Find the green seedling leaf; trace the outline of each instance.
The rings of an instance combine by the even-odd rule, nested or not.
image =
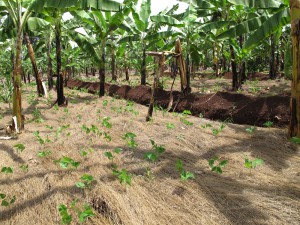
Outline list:
[[[6,174],[13,173],[13,168],[9,167],[2,167],[1,172]]]
[[[184,115],[192,115],[192,114],[190,110],[185,110],[181,113]]]
[[[114,157],[111,152],[105,152],[104,154],[109,160],[113,160]]]
[[[132,139],[136,137],[137,137],[134,133],[130,132],[127,132],[123,137],[123,139]]]
[[[13,196],[9,203],[12,204],[14,204],[16,200],[16,198],[17,197]]]
[[[256,166],[264,164],[264,160],[256,158],[257,159],[253,160],[252,164],[252,168],[256,168]]]
[[[103,106],[107,106],[108,104],[108,100],[104,100],[103,102]]]
[[[193,173],[192,172],[184,171],[179,175],[181,175],[181,179],[184,180],[195,179],[195,177]]]
[[[145,154],[144,153],[144,158],[153,162],[157,161],[158,157],[155,153],[150,152]]]
[[[102,121],[102,125],[106,127],[107,128],[111,128],[112,126],[112,124],[108,121],[112,118],[108,117],[104,117]]]
[[[249,169],[253,168],[252,167],[252,163],[249,159],[245,159],[245,161],[244,166]]]
[[[0,197],[1,199],[5,199],[6,198],[6,194],[0,193]]]
[[[169,129],[174,129],[175,127],[176,126],[172,123],[168,122],[166,126],[168,130]]]
[[[25,145],[23,144],[17,144],[13,146],[16,148],[17,152],[23,152],[21,151],[25,150]]]
[[[220,162],[219,166],[221,167],[225,167],[227,165],[228,161],[229,160],[224,160]]]
[[[83,189],[85,189],[86,186],[85,183],[81,182],[78,182],[74,185],[76,185],[76,187]]]
[[[246,128],[246,132],[251,133],[249,134],[255,133],[253,132],[257,129],[253,126],[249,127],[251,128]]]
[[[84,206],[84,211],[80,212],[79,213],[79,221],[82,222],[88,218],[95,216],[91,207],[87,205]]]
[[[72,222],[72,218],[70,214],[68,212],[66,205],[62,204],[61,204],[58,209],[61,217],[62,219],[62,224],[70,224]]]
[[[1,206],[5,206],[5,207],[9,206],[9,202],[5,200],[2,200]]]
[[[181,160],[177,160],[176,164],[176,168],[180,173],[184,170],[183,165]]]
[[[28,172],[28,165],[24,165],[26,164],[22,165],[21,164],[20,169],[21,169],[25,172]]]
[[[89,185],[93,182],[92,181],[96,180],[95,179],[92,175],[86,174],[84,174],[80,179],[84,181]]]
[[[212,131],[214,135],[218,135],[219,134],[219,130],[214,128],[213,127]]]
[[[121,153],[123,150],[122,148],[115,148],[113,151],[117,154]]]
[[[38,152],[38,156],[41,157],[45,157],[50,155],[53,153],[49,150],[45,151],[42,151]]]
[[[300,138],[297,137],[293,137],[289,140],[292,142],[298,144],[300,144]]]
[[[118,178],[121,184],[125,183],[126,184],[131,185],[131,179],[132,175],[128,173],[129,172],[125,169],[122,169],[119,173]]]
[[[273,126],[273,122],[269,121],[268,121],[263,124],[265,127],[269,127],[269,128]]]
[[[52,130],[53,130],[53,126],[46,125],[46,128]]]
[[[66,157],[61,158],[58,162],[61,167],[61,168],[66,169],[67,169],[69,165],[71,165],[76,168],[80,165],[80,162],[77,162],[70,158],[65,156]]]

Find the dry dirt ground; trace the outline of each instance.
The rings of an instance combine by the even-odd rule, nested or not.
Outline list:
[[[252,134],[245,132],[249,126],[223,123],[226,127],[217,135],[211,130],[220,128],[222,123],[211,121],[201,118],[188,116],[183,119],[193,123],[187,126],[180,115],[158,111],[154,112],[153,121],[146,123],[147,107],[106,96],[102,98],[86,93],[74,90],[66,90],[70,105],[66,108],[55,108],[49,109],[50,101],[43,98],[35,99],[35,88],[24,87],[23,106],[26,119],[25,129],[17,140],[0,140],[0,168],[7,167],[13,168],[13,174],[0,173],[0,193],[6,194],[8,199],[15,196],[16,202],[8,207],[0,206],[0,224],[61,224],[61,218],[58,210],[59,204],[65,204],[73,218],[72,224],[79,224],[77,212],[82,210],[85,204],[93,205],[95,216],[87,220],[82,224],[126,224],[131,225],[194,224],[300,224],[300,156],[299,147],[286,139],[287,129],[267,128],[257,128]],[[114,162],[120,170],[125,168],[132,176],[131,186],[120,183],[117,177],[112,174],[112,162],[103,154],[108,151],[115,155]],[[153,163],[144,159],[144,154],[152,151],[150,139],[165,147],[165,152],[159,155],[158,161]],[[221,175],[212,171],[207,161],[217,155],[223,160],[229,160]],[[182,162],[185,170],[195,173],[195,180],[182,181],[176,167],[176,162],[179,158]],[[84,173],[92,175],[95,179],[90,188],[82,190],[74,185]],[[0,104],[0,128],[11,120],[11,112],[6,104]],[[76,170],[69,165],[67,169],[62,169],[57,161],[65,156],[81,163]],[[256,158],[263,159],[265,163],[251,170],[244,167],[245,156],[252,160]],[[129,148],[123,137],[128,131],[136,134],[136,148]],[[102,133],[106,131],[106,138],[98,136],[92,132],[87,134],[82,128],[83,124],[90,128],[94,124]],[[48,138],[51,142],[41,145],[34,134],[37,130],[42,139]],[[15,144],[25,144],[25,149],[21,152],[17,152]],[[112,152],[115,148],[124,149],[119,155]],[[44,151],[50,154],[42,158],[38,153]],[[28,172],[21,170],[22,165],[28,165]],[[78,199],[75,208],[70,206],[74,199]],[[112,128],[104,126],[106,120]],[[51,92],[51,96],[56,96],[55,92]],[[5,136],[3,129],[0,136]]]

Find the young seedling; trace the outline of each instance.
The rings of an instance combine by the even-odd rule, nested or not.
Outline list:
[[[214,128],[212,129],[212,133],[217,136],[217,134],[218,136],[220,132],[223,131],[223,130],[226,126],[223,122],[218,129]]]
[[[208,123],[200,126],[202,127],[200,128],[206,129],[204,128],[212,127],[212,125]]]
[[[103,102],[103,106],[107,106],[108,104],[108,100],[104,100]]]
[[[33,112],[34,119],[33,120],[37,123],[42,123],[45,121],[42,119],[42,115],[39,109],[37,107]]]
[[[114,165],[113,161],[115,157],[113,154],[113,153],[107,151],[107,152],[104,153],[104,154],[108,159],[112,161],[112,165]],[[116,154],[119,154],[124,150],[120,148],[116,148],[112,151]]]
[[[255,169],[258,165],[260,165],[264,164],[264,160],[257,158],[253,159],[255,160],[250,160],[247,155],[245,158],[245,162],[244,164],[245,168],[251,169]]]
[[[127,144],[129,148],[136,148],[138,146],[135,140],[135,137],[137,137],[134,133],[130,132],[128,132],[124,134],[123,139],[126,140]]]
[[[53,153],[49,150],[47,150],[43,151],[38,152],[37,156],[38,155],[40,157],[45,157],[50,155]]]
[[[79,211],[78,214],[79,218],[79,222],[82,223],[87,219],[92,217],[95,216],[94,211],[93,213],[92,207],[86,204],[84,205],[84,209],[83,211]]]
[[[168,130],[169,129],[174,129],[175,127],[176,126],[172,123],[168,122],[166,126]]]
[[[104,117],[102,121],[102,125],[107,128],[111,128],[112,126],[112,124],[108,121],[112,118],[108,117]]]
[[[26,165],[24,164],[20,166],[20,168],[23,172],[27,173],[29,169],[27,168],[29,168],[27,163]]]
[[[246,128],[246,132],[248,132],[250,134],[255,133],[253,132],[257,129],[256,128],[255,126],[250,126],[252,127]]]
[[[13,146],[16,148],[17,153],[20,153],[24,151],[25,149],[25,145],[23,144],[17,144]]]
[[[117,176],[121,185],[122,184],[124,183],[126,186],[126,184],[131,185],[131,181],[132,175],[125,169],[123,169],[120,171],[115,167],[113,171],[113,174]]]
[[[223,172],[222,168],[223,168],[227,165],[228,161],[229,160],[222,160],[221,162],[221,158],[217,157],[219,156],[214,156],[212,159],[208,160],[209,165],[211,168],[211,170],[217,173],[222,174]],[[216,162],[216,166],[215,164]]]
[[[48,135],[46,139],[42,139],[39,134],[39,131],[36,131],[33,133],[34,135],[42,146],[43,145],[46,143],[47,143],[51,142],[49,138],[48,139]]]
[[[60,204],[58,208],[62,221],[61,220],[62,224],[71,224],[72,220],[72,217],[68,212],[67,206],[63,204],[61,204],[61,206]]]
[[[165,148],[161,145],[157,145],[154,141],[150,139],[150,141],[152,145],[152,150],[154,150],[154,152],[149,152],[144,154],[144,158],[150,161],[154,162],[158,160],[158,156],[164,152],[165,152]]]
[[[181,180],[185,181],[191,179],[195,179],[195,177],[193,173],[185,170],[184,168],[181,160],[177,160],[176,164],[176,168],[179,173],[180,173],[180,176]]]
[[[10,199],[8,199],[6,194],[0,193],[1,206],[3,206],[7,207],[14,203],[16,199],[16,197],[14,196]]]
[[[264,126],[269,128],[273,126],[273,122],[269,121],[268,121],[263,124]]]
[[[80,164],[80,162],[77,162],[72,159],[68,157],[64,156],[64,157],[60,159],[55,161],[55,162],[59,163],[60,167],[64,169],[67,169],[69,165],[70,165],[77,169],[77,168]]]
[[[13,173],[13,168],[11,167],[2,167],[1,172],[2,173],[8,174]]]
[[[95,179],[92,175],[86,174],[84,174],[80,179],[81,181],[76,183],[76,187],[83,189],[87,188],[91,188],[92,184],[92,183]]]
[[[297,137],[293,137],[289,140],[292,142],[298,144],[300,144],[300,138]]]
[[[189,110],[184,110],[181,115],[180,121],[184,123],[184,124],[188,126],[192,126],[193,124],[194,123],[190,122],[186,119],[187,115],[192,115],[191,111]]]

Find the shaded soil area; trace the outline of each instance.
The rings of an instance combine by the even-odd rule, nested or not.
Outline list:
[[[276,96],[262,97],[248,96],[241,94],[226,92],[219,92],[212,94],[205,94],[193,93],[183,97],[179,91],[173,91],[173,101],[172,110],[178,112],[182,112],[185,110],[190,110],[193,116],[197,116],[201,115],[205,118],[215,120],[222,120],[231,119],[234,123],[241,124],[246,124],[258,126],[262,126],[267,121],[273,121],[274,126],[281,127],[288,125],[289,119],[289,96]],[[149,105],[151,94],[151,88],[147,86],[141,86],[131,87],[127,85],[120,86],[112,84],[105,84],[105,89],[109,96],[127,99],[145,105]],[[88,89],[89,93],[94,93],[98,91],[99,87],[99,83],[85,82],[77,80],[70,80],[67,84],[68,88]],[[170,91],[165,91],[161,89],[158,89],[155,97],[157,105],[167,109],[170,99]]]

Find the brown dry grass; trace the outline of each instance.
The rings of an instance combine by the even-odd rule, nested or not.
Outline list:
[[[84,224],[128,224],[132,225],[153,224],[292,224],[300,224],[300,158],[299,147],[286,140],[286,129],[258,128],[252,135],[245,132],[246,126],[228,124],[218,136],[212,135],[212,128],[202,128],[201,125],[210,124],[217,129],[221,123],[194,117],[188,117],[193,126],[185,126],[179,118],[169,113],[164,114],[160,111],[155,112],[153,122],[145,123],[147,108],[139,105],[132,107],[140,113],[136,116],[129,112],[124,112],[126,101],[113,99],[109,97],[101,98],[77,91],[67,91],[70,99],[68,108],[48,109],[46,100],[40,98],[37,102],[28,103],[28,97],[36,89],[26,88],[24,96],[24,110],[27,120],[25,129],[18,140],[4,141],[0,144],[0,167],[9,166],[14,167],[14,173],[10,175],[0,174],[0,192],[17,198],[15,204],[7,208],[0,206],[0,224],[59,224],[61,219],[58,210],[60,203],[70,206],[71,200],[78,199],[77,207],[81,207],[86,203],[93,204],[98,210],[96,217],[88,220]],[[114,161],[122,168],[126,168],[133,175],[132,186],[124,187],[112,174],[110,161],[104,156],[104,151],[110,151],[119,146],[125,150]],[[166,152],[162,154],[157,163],[146,162],[143,158],[143,154],[151,150],[150,139],[166,147]],[[216,155],[229,160],[222,176],[211,171],[206,161]],[[84,133],[81,128],[84,123],[88,126],[94,124],[111,135],[112,141],[108,142],[102,137]],[[181,159],[186,169],[195,173],[196,179],[192,181],[181,181],[175,166],[177,159]],[[84,173],[93,175],[97,181],[90,190],[81,190],[74,185]],[[63,156],[68,156],[81,163],[78,169],[63,169],[53,162]],[[264,159],[265,164],[251,171],[243,167],[245,154],[252,159],[256,157]],[[122,137],[127,132],[136,133],[138,147],[132,150],[128,148]],[[38,130],[44,139],[47,134],[52,141],[42,148],[32,133]],[[2,125],[10,120],[10,112],[6,105],[1,104]],[[36,107],[40,109],[44,123],[31,122]],[[111,117],[112,128],[106,128],[100,124],[105,115]],[[55,133],[58,128],[67,124],[71,125],[55,141]],[[21,153],[17,153],[13,146],[18,143],[25,143],[26,149]],[[52,151],[52,155],[43,158],[36,156],[38,152],[46,149]],[[79,154],[82,149],[88,151],[89,147],[93,149],[85,158]],[[26,174],[18,167],[23,164],[29,165],[29,170]],[[74,210],[69,210],[73,216],[73,224],[78,223],[78,218]],[[169,121],[175,125],[175,129],[167,129],[166,125]],[[152,177],[146,177],[146,167],[151,169]],[[119,106],[123,109],[121,114],[115,111]],[[108,100],[108,106],[103,106],[104,100]],[[46,125],[53,126],[53,130],[47,129]]]

